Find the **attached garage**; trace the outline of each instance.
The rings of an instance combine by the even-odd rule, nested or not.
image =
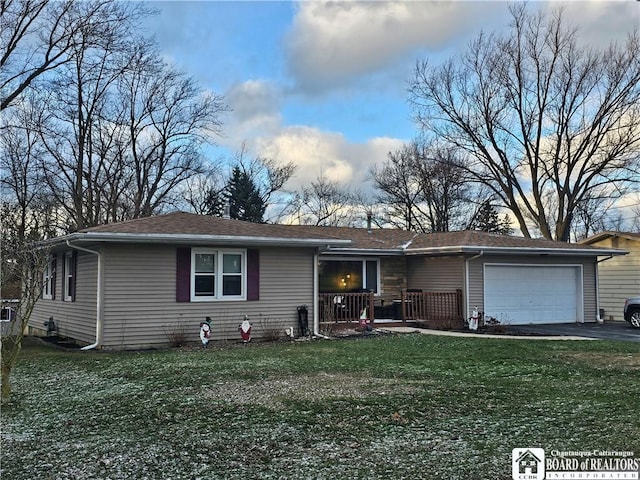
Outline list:
[[[584,321],[583,302],[582,265],[538,265],[484,264],[484,307],[485,315],[495,318],[502,324],[520,325],[533,324],[572,323]]]

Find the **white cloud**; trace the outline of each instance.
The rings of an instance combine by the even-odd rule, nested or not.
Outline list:
[[[409,2],[405,1],[383,2],[321,2],[313,1],[300,4],[291,29],[285,39],[289,68],[300,89],[307,92],[322,91],[340,85],[347,84],[362,75],[368,74],[393,65],[402,57],[413,63],[412,54],[417,48],[441,49],[449,42],[476,28],[479,14],[483,11],[490,20],[496,10],[506,11],[504,4],[479,2]]]
[[[300,3],[291,28],[285,38],[288,68],[298,90],[307,93],[324,92],[337,87],[362,83],[363,77],[374,73],[388,75],[399,65],[413,64],[417,56],[427,53],[431,56],[448,48],[446,54],[464,48],[466,41],[481,30],[496,31],[507,27],[509,21],[508,2],[462,1],[385,1],[362,2],[309,1]],[[566,10],[565,18],[581,26],[581,34],[587,42],[599,47],[607,44],[613,39],[623,39],[627,33],[640,26],[640,6],[633,1],[582,0],[578,1],[531,2],[530,9],[540,8],[550,11],[563,6]]]
[[[276,135],[262,137],[256,140],[254,147],[258,154],[275,159],[281,162],[292,162],[298,166],[297,173],[287,187],[295,190],[314,181],[321,175],[330,180],[362,191],[369,190],[368,180],[370,167],[387,159],[387,153],[400,147],[402,140],[390,138],[373,138],[364,143],[350,143],[342,134],[322,131],[316,128],[304,126],[285,127]]]
[[[232,138],[240,138],[241,140],[269,132],[273,132],[280,128],[281,121],[280,108],[280,95],[276,88],[269,82],[257,80],[249,80],[232,86],[224,95],[224,99],[231,109],[228,122],[225,126],[225,131],[232,134]]]
[[[574,25],[579,26],[579,40],[598,49],[608,46],[611,41],[624,42],[628,34],[634,30],[640,28],[640,4],[636,1],[606,0],[583,0],[579,1],[553,1],[543,3],[548,13],[559,8],[564,9],[564,19]]]
[[[295,176],[286,187],[293,190],[298,190],[323,175],[328,179],[356,189],[366,191],[372,187],[368,184],[370,167],[385,161],[388,152],[396,150],[407,140],[387,137],[375,137],[361,143],[350,142],[343,134],[305,125],[284,125],[280,112],[282,97],[279,91],[269,82],[257,80],[250,80],[233,86],[224,96],[231,109],[225,121],[223,138],[216,138],[219,144],[234,152],[238,152],[244,143],[249,156],[259,156],[271,158],[281,163],[293,162],[298,167]]]

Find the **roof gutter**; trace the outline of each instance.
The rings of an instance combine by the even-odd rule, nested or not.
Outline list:
[[[608,255],[612,256],[619,255],[625,255],[629,252],[617,249],[599,249],[595,248],[587,249],[572,249],[556,248],[534,247],[516,247],[472,246],[447,246],[443,247],[429,247],[406,250],[407,255],[434,254],[451,254],[456,253],[461,254],[465,253],[470,254],[474,253],[493,254],[509,254],[518,253],[536,255],[586,256],[597,256]]]
[[[401,256],[405,254],[403,250],[392,248],[381,249],[361,248],[330,247],[323,252],[330,255],[351,255],[355,254],[364,255],[378,256],[383,255],[394,255]]]
[[[71,248],[92,254],[97,255],[97,276],[96,309],[96,334],[94,343],[81,348],[83,351],[94,349],[100,347],[102,342],[103,318],[103,313],[104,287],[103,282],[104,260],[104,256],[101,252],[78,246],[71,243],[70,240],[66,240],[66,245]]]

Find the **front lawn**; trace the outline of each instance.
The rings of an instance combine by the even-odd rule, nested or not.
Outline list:
[[[55,479],[417,479],[511,479],[511,449],[536,446],[550,450],[622,450],[640,453],[640,344],[596,341],[548,341],[458,338],[417,335],[404,335],[345,340],[224,346],[201,350],[195,349],[117,353],[66,351],[34,343],[24,349],[13,378],[14,402],[2,410],[1,478],[16,480]]]

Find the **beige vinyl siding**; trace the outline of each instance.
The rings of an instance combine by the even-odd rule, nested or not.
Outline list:
[[[623,321],[623,307],[626,298],[640,295],[640,241],[617,237],[607,239],[594,243],[593,246],[608,248],[614,248],[628,251],[629,255],[617,256],[600,262],[598,266],[599,280],[600,308],[604,309],[604,321]]]
[[[312,327],[313,275],[313,249],[260,248],[260,299],[256,301],[244,301],[176,302],[176,247],[152,245],[110,245],[105,280],[104,347],[109,348],[127,348],[168,344],[171,333],[183,332],[189,342],[198,342],[199,325],[208,315],[212,320],[212,340],[240,340],[238,328],[245,315],[249,316],[253,327],[252,335],[260,338],[274,329],[281,331],[290,326],[297,326],[297,305],[309,305],[309,322]],[[226,248],[239,248],[235,245]]]
[[[97,255],[82,252],[78,252],[76,270],[76,294],[74,302],[63,301],[63,279],[62,275],[64,256],[64,252],[58,252],[56,266],[56,291],[55,300],[39,299],[30,318],[29,326],[34,333],[46,333],[45,322],[52,316],[57,326],[59,335],[73,338],[82,342],[92,343],[95,341],[96,323]]]
[[[523,255],[518,257],[507,256],[484,255],[469,262],[469,307],[478,306],[480,311],[484,311],[484,299],[483,268],[485,263],[523,264],[530,265],[575,265],[582,266],[584,322],[595,322],[597,313],[596,300],[596,275],[595,258],[591,257],[549,256],[544,257]]]
[[[421,289],[426,292],[449,292],[464,288],[464,261],[463,257],[436,257],[408,256],[407,261],[408,280],[407,283],[409,289]]]

